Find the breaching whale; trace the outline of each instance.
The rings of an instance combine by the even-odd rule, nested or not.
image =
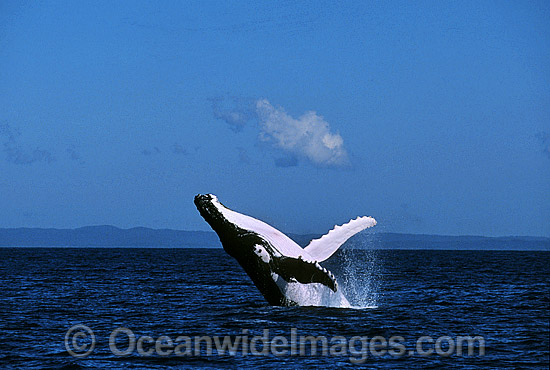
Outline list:
[[[321,238],[312,240],[304,249],[282,232],[263,222],[254,218],[234,211],[225,207],[214,194],[198,195],[194,197],[194,202],[201,215],[217,234],[225,251],[237,260],[270,305],[285,306],[299,305],[304,306],[326,306],[349,307],[350,304],[339,289],[335,276],[319,264],[332,256],[341,245],[353,235],[377,224],[373,217],[359,217],[340,226],[336,226]]]

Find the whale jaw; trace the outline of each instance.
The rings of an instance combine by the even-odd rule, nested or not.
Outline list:
[[[199,194],[195,196],[194,201],[196,207],[201,215],[210,226],[217,232],[223,228],[225,220],[222,214],[214,202],[218,202],[217,197],[211,194],[207,194],[203,195]]]

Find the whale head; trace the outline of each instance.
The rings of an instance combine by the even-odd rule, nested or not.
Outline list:
[[[238,260],[245,259],[249,260],[249,255],[255,251],[254,246],[261,242],[260,238],[248,230],[243,229],[240,221],[248,217],[237,213],[225,207],[214,194],[199,194],[194,197],[194,202],[200,214],[217,234],[225,251],[230,255]]]
[[[225,219],[222,214],[219,208],[220,203],[215,195],[211,194],[199,194],[194,197],[194,202],[201,215],[210,226],[217,232],[225,223]]]

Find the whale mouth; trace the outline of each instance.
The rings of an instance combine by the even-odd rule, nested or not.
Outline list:
[[[211,194],[197,194],[194,199],[194,202],[196,206],[201,213],[202,215],[202,211],[208,211],[208,213],[212,213],[216,208],[214,203],[219,201],[215,195]]]
[[[216,203],[220,204],[219,203],[218,199],[215,195],[211,194],[197,194],[194,199],[194,203],[202,217],[205,219],[216,232],[219,225],[223,223],[225,219],[222,214],[218,208]]]
[[[197,194],[194,199],[195,204],[199,203],[199,204],[203,203],[216,201],[218,200],[216,196],[212,194]]]

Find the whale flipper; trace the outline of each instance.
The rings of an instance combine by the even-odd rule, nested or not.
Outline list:
[[[320,262],[324,261],[334,254],[338,248],[342,245],[351,237],[362,230],[372,227],[376,225],[376,220],[371,217],[366,216],[353,219],[345,224],[336,226],[321,238],[312,240],[304,249],[313,259]]]
[[[302,284],[317,283],[323,284],[335,292],[337,291],[337,283],[333,274],[327,269],[322,267],[316,262],[309,262],[299,258],[287,257],[283,256],[283,257],[273,259],[273,271],[282,277],[285,281],[292,281],[293,279]]]

